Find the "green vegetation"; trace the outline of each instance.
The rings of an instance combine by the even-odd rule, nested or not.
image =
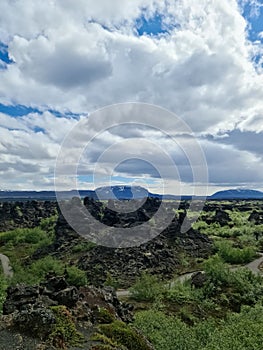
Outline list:
[[[173,316],[169,316],[162,312],[153,310],[138,312],[136,315],[135,326],[139,328],[153,343],[157,350],[169,350],[173,349],[184,350],[219,350],[223,349],[254,350],[262,350],[263,336],[262,330],[263,324],[263,306],[257,305],[254,307],[247,307],[242,309],[241,313],[237,314],[228,314],[226,318],[217,323],[212,319],[200,322],[193,326],[189,326],[179,319]]]
[[[47,219],[42,220],[39,227],[28,229],[30,228],[16,229],[11,231],[0,233],[1,252],[9,257],[14,272],[14,276],[9,283],[13,285],[17,283],[36,284],[43,280],[48,273],[52,272],[58,275],[63,275],[65,271],[67,276],[66,278],[68,283],[73,285],[80,286],[88,284],[85,272],[79,269],[75,266],[69,266],[68,261],[64,262],[49,255],[37,260],[32,260],[31,257],[38,249],[47,247],[53,243],[55,235],[54,234],[54,228],[56,220],[56,215]]]
[[[32,284],[37,284],[43,280],[47,274],[51,272],[57,275],[63,275],[66,271],[66,279],[69,284],[79,286],[86,285],[87,281],[85,272],[79,269],[75,266],[69,266],[60,260],[56,259],[51,256],[47,256],[43,258],[35,261],[30,264],[24,266],[20,265],[15,265],[14,270],[15,274],[11,281],[11,284],[24,283],[34,285]]]
[[[247,211],[239,211],[238,205],[232,210],[225,210],[231,219],[223,226],[213,221],[216,211],[204,212],[193,227],[213,239],[215,249],[212,257],[199,263],[203,264],[197,268],[204,271],[192,284],[190,279],[182,283],[176,279],[169,284],[157,276],[144,272],[130,289],[130,300],[135,306],[135,321],[129,325],[115,319],[115,315],[108,309],[99,307],[94,313],[94,319],[98,325],[92,338],[92,350],[146,350],[150,349],[145,337],[151,341],[157,350],[218,350],[222,349],[261,350],[263,341],[263,284],[262,277],[257,276],[244,267],[237,269],[230,264],[243,265],[255,259],[258,251],[263,251],[263,237],[257,237],[256,233],[263,234],[263,226],[247,221],[254,205],[246,205]],[[47,249],[54,241],[54,228],[56,217],[42,220],[39,227],[32,229],[18,229],[0,234],[1,252],[9,257],[14,271],[14,278],[6,279],[0,271],[0,313],[8,285],[17,283],[36,284],[43,280],[48,273],[52,272],[56,275],[65,275],[69,284],[78,286],[87,285],[86,273],[73,265],[69,265],[68,260],[75,261],[81,254],[93,248],[94,244],[86,241],[80,242],[60,260],[51,255],[36,259],[38,249]],[[56,319],[49,338],[53,346],[63,348],[71,346],[81,347],[83,338],[76,328],[73,317],[65,306],[50,307]],[[196,259],[187,257],[183,251],[177,255],[181,265],[180,271],[190,271],[196,268]],[[118,288],[119,282],[108,272],[104,285]],[[102,265],[98,264],[92,268],[102,274]],[[196,212],[192,212],[187,216],[193,220],[196,216]]]
[[[115,349],[117,345],[119,350],[121,345],[124,349],[131,350],[148,350],[150,349],[142,335],[134,328],[120,321],[115,321],[111,323],[99,326],[99,331],[105,336],[101,338],[100,336],[96,339],[104,339],[105,345],[108,345],[108,347],[99,347],[96,349]]]
[[[107,286],[114,287],[112,288],[116,289],[118,288],[120,284],[118,280],[114,278],[113,277],[108,271],[107,274],[106,279],[104,283],[105,288]]]
[[[130,289],[130,291],[132,299],[139,301],[147,301],[152,302],[161,295],[165,288],[164,289],[163,285],[156,276],[150,275],[144,272],[143,272],[140,278],[138,278],[136,282]]]
[[[56,215],[47,219],[42,220],[39,227],[33,228],[13,229],[15,230],[0,233],[0,240],[1,252],[9,257],[11,261],[12,265],[20,265],[24,261],[30,257],[37,249],[47,247],[53,243],[55,235],[54,232],[54,228],[56,220]]]
[[[92,242],[88,241],[83,241],[83,242],[76,244],[72,249],[72,253],[87,252],[96,246],[96,244]]]
[[[4,277],[2,273],[0,273],[0,313],[1,315],[2,311],[3,304],[5,300],[6,294],[6,290],[8,286],[8,282],[6,278]]]
[[[237,248],[233,247],[233,242],[229,241],[217,241],[216,240],[215,245],[218,250],[218,253],[221,258],[227,263],[234,264],[242,264],[247,263],[255,259],[256,255],[256,248],[252,246],[253,247],[250,246],[242,248]]]
[[[243,305],[254,305],[261,300],[263,301],[263,289],[262,278],[253,274],[252,272],[245,268],[231,271],[218,254],[204,262],[205,278],[200,288],[193,288],[189,280],[182,283],[178,281],[172,283],[170,287],[165,286],[152,276],[148,276],[144,274],[142,276],[131,290],[131,299],[141,302],[147,302],[158,309],[166,310],[168,313],[172,312],[191,325],[197,320],[210,317],[219,318],[224,316],[227,312],[232,311],[239,312]],[[152,279],[154,284],[149,284]]]
[[[49,307],[55,315],[56,322],[50,335],[49,338],[52,343],[56,348],[60,348],[65,349],[68,345],[75,346],[81,346],[84,339],[82,333],[78,332],[75,325],[71,314],[65,306],[60,305],[56,306]]]

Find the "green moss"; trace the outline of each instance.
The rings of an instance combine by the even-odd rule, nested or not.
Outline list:
[[[107,337],[114,341],[119,345],[117,346],[124,346],[129,350],[149,350],[150,348],[141,334],[134,328],[120,321],[114,321],[113,323],[105,325],[101,325],[99,328],[102,333],[103,334]]]
[[[72,253],[87,252],[91,250],[95,247],[96,247],[96,244],[92,242],[88,241],[85,241],[81,242],[75,245],[72,249]]]
[[[95,333],[91,338],[91,340],[100,342],[103,344],[99,344],[94,347],[97,349],[115,349],[113,348],[118,347],[118,343],[115,342],[115,341],[108,337],[103,334]]]
[[[99,323],[103,324],[107,324],[112,323],[115,319],[114,315],[112,315],[108,309],[104,308],[98,308],[97,312],[96,313],[96,321]]]
[[[53,345],[58,348],[67,348],[67,346],[80,346],[83,342],[84,338],[82,334],[78,332],[75,325],[71,314],[64,305],[60,305],[58,306],[54,306],[50,307],[55,316],[56,322],[57,323],[53,326],[53,330],[50,335],[50,339]]]

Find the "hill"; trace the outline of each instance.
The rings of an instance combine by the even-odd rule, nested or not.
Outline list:
[[[231,189],[229,190],[219,191],[213,194],[210,198],[213,199],[259,199],[263,199],[263,192],[261,192],[256,190],[246,189]]]

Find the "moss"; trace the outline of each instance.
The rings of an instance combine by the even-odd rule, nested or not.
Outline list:
[[[134,328],[120,321],[115,321],[110,324],[101,325],[99,328],[102,334],[114,341],[120,346],[124,346],[129,350],[147,350],[151,349],[142,335]]]
[[[83,335],[79,332],[77,330],[75,325],[71,314],[64,305],[57,306],[53,306],[49,308],[53,311],[55,316],[56,322],[50,335],[50,339],[53,345],[58,348],[67,349],[68,346],[80,346],[84,339]]]
[[[95,349],[113,349],[117,347],[118,347],[118,343],[115,342],[115,341],[103,334],[95,333],[91,338],[91,340],[100,342],[103,344],[97,344],[95,347]]]
[[[99,323],[103,324],[107,324],[112,323],[115,319],[114,315],[107,309],[103,307],[99,307],[97,311],[95,312],[96,316],[96,321]]]
[[[120,348],[119,346],[117,347],[112,347],[111,345],[105,344],[100,344],[98,345],[93,345],[91,348],[91,350],[118,350],[123,349],[121,350],[125,350],[128,348]]]

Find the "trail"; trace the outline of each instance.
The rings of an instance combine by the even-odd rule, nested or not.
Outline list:
[[[238,270],[236,269],[243,268],[247,268],[251,271],[256,275],[260,274],[263,277],[262,271],[259,270],[259,266],[263,261],[263,253],[256,253],[261,256],[260,257],[245,265],[230,268],[231,271]],[[176,282],[180,282],[182,283],[190,279],[195,273],[204,271],[199,270],[191,272],[187,273],[186,273],[179,276],[168,284],[167,286],[172,287]],[[130,294],[129,290],[117,290],[116,293],[118,297],[128,297]]]
[[[0,253],[0,259],[2,264],[3,272],[6,277],[11,278],[13,277],[13,272],[10,262],[9,258],[5,255]]]
[[[245,265],[231,268],[232,272],[233,271],[239,268],[247,268],[257,275],[259,274],[263,276],[261,271],[259,270],[259,266],[263,261],[263,253],[257,253],[261,256],[260,257]],[[0,253],[0,259],[2,264],[3,272],[6,277],[12,278],[13,276],[13,271],[10,262],[9,258],[5,255]],[[203,272],[199,270],[192,272],[183,274],[183,275],[178,276],[175,280],[170,282],[169,286],[172,287],[174,283],[179,281],[179,282],[183,283],[185,281],[190,279],[192,275],[196,273],[197,272]],[[126,297],[130,295],[130,294],[129,290],[117,290],[116,293],[118,297]]]

